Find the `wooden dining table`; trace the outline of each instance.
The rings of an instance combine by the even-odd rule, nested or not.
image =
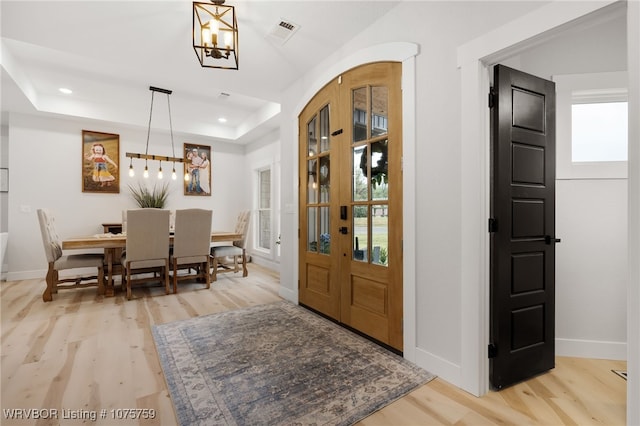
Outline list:
[[[107,282],[105,290],[105,296],[114,296],[114,290],[113,271],[116,254],[122,251],[126,246],[126,234],[122,233],[116,234],[108,233],[86,236],[82,236],[67,238],[62,241],[62,249],[67,250],[104,249],[105,257],[105,263],[107,266]],[[211,236],[211,242],[230,242],[242,239],[242,234],[231,231],[212,231]],[[173,243],[173,234],[170,234],[170,243]]]

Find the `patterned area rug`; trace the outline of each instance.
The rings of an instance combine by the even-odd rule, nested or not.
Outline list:
[[[348,425],[354,423],[434,378],[431,374],[371,342],[305,309],[288,302],[269,304],[153,326],[153,335],[178,420],[181,425],[220,425],[293,424]]]

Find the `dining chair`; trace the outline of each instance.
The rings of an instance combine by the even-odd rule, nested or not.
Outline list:
[[[48,270],[46,276],[46,282],[47,286],[42,296],[44,302],[52,301],[52,294],[57,294],[59,288],[63,289],[72,288],[84,288],[93,286],[97,286],[98,290],[98,294],[102,295],[105,291],[104,272],[104,255],[89,253],[84,254],[64,255],[61,246],[61,241],[55,227],[55,218],[49,209],[38,209],[37,213],[45,252],[48,263]],[[58,276],[60,271],[76,269],[82,268],[97,268],[97,275],[88,276],[84,275],[73,278],[64,278],[62,279]]]
[[[164,283],[166,294],[170,293],[169,280],[169,252],[170,242],[169,219],[169,211],[155,208],[141,208],[127,211],[127,235],[125,249],[121,256],[122,274],[122,282],[126,289],[127,300],[132,298],[132,285],[156,281]],[[160,272],[160,276],[155,275]]]
[[[245,210],[238,215],[235,228],[235,232],[242,235],[240,240],[233,241],[231,245],[211,246],[212,270],[212,280],[216,282],[218,273],[233,272],[239,272],[239,264],[242,264],[243,272],[243,277],[248,276],[246,250],[246,243],[250,217],[250,210]],[[228,262],[226,258],[232,258],[232,263]]]
[[[210,256],[212,211],[203,209],[183,209],[175,211],[174,239],[170,261],[172,268],[173,292],[177,294],[177,286],[178,280],[195,279],[204,279],[207,289],[210,288]],[[189,270],[186,274],[178,275],[178,270],[185,270]],[[190,273],[192,269],[196,272]]]

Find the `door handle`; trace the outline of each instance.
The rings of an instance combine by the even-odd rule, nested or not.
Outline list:
[[[345,226],[341,227],[340,226],[339,231],[340,233],[345,235],[348,234],[348,228]]]
[[[545,238],[545,244],[550,245],[553,243],[560,243],[562,239],[553,237],[546,235]]]

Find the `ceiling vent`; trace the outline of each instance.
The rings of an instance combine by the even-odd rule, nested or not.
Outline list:
[[[278,42],[279,44],[284,45],[293,35],[300,27],[299,25],[292,22],[288,20],[282,19],[275,25],[268,34],[271,39]]]

